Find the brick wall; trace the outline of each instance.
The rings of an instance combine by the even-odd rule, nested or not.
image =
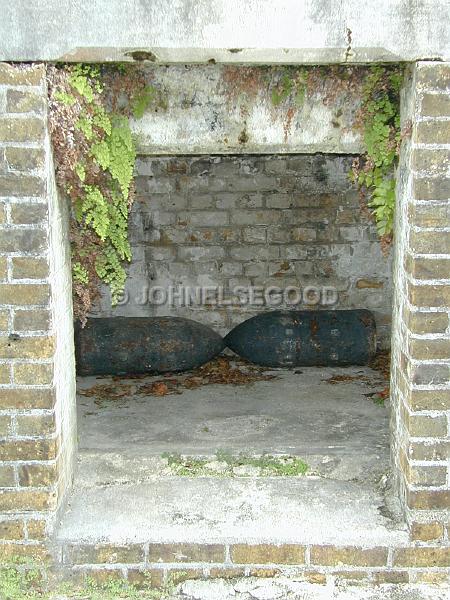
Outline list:
[[[333,155],[292,155],[226,156],[143,157],[138,160],[136,184],[137,196],[132,212],[130,234],[134,254],[127,284],[129,295],[128,303],[112,311],[106,294],[99,315],[149,316],[156,314],[170,314],[188,317],[212,326],[223,333],[258,312],[268,310],[267,306],[199,307],[158,307],[140,304],[144,286],[223,286],[224,290],[231,290],[237,286],[274,286],[283,288],[316,286],[336,288],[338,300],[332,307],[345,308],[356,307],[372,309],[376,315],[381,345],[389,344],[391,309],[391,261],[382,256],[375,226],[360,211],[358,192],[348,179],[352,158]]]
[[[399,476],[398,486],[404,503],[413,538],[421,541],[448,540],[448,510],[450,506],[450,489],[449,470],[450,448],[449,422],[450,412],[450,189],[449,181],[450,103],[449,99],[450,65],[422,62],[411,68],[403,102],[403,119],[412,121],[412,137],[403,144],[399,181],[399,208],[397,218],[397,242],[394,281],[396,289],[394,315],[392,387],[394,404],[393,419],[393,456]]]
[[[71,475],[71,464],[74,446],[74,373],[69,260],[65,216],[58,199],[52,177],[53,172],[46,120],[46,93],[45,66],[11,66],[0,63],[0,370],[0,560],[15,554],[41,556],[46,553],[41,543],[49,534],[55,512],[60,504]]]
[[[71,479],[75,440],[74,387],[67,210],[55,191],[51,153],[46,124],[46,91],[44,66],[0,66],[0,562],[15,554],[45,555],[52,525]],[[306,568],[348,564],[371,569],[369,579],[389,577],[407,577],[414,581],[425,581],[427,576],[448,577],[449,555],[448,511],[450,504],[449,466],[450,362],[449,191],[448,164],[450,64],[419,63],[411,68],[403,101],[403,119],[412,121],[412,137],[403,143],[399,176],[396,242],[392,388],[393,394],[392,451],[399,493],[410,527],[412,540],[406,547],[375,551],[380,561],[366,565],[363,549],[306,548]],[[145,211],[134,213],[133,227],[142,237],[137,247],[136,273],[159,262],[163,266],[180,262],[194,275],[209,264],[239,265],[243,271],[228,276],[255,278],[244,270],[262,261],[250,259],[262,249],[277,248],[276,256],[266,250],[265,266],[286,261],[313,271],[300,274],[310,276],[321,262],[331,265],[330,279],[341,277],[334,254],[288,256],[288,248],[330,248],[325,236],[335,236],[333,245],[345,250],[347,270],[364,263],[358,257],[379,245],[370,226],[359,217],[354,190],[342,186],[348,166],[343,159],[299,157],[254,159],[250,158],[193,160],[147,159],[139,161],[138,196],[135,211],[146,206],[161,220],[144,219]],[[314,164],[298,184],[302,189],[283,189],[301,170],[302,161],[321,160],[328,177],[317,177]],[[219,189],[198,193],[200,183],[210,181],[200,174],[215,167],[229,172],[211,179]],[[232,564],[249,566],[256,558],[231,548]],[[379,271],[352,273],[355,290],[378,289],[357,286],[357,280],[380,277]],[[227,245],[215,235],[235,227],[240,238]],[[268,189],[234,189],[243,182],[272,181]],[[305,213],[323,216],[300,224],[290,222],[290,215]],[[200,260],[199,249],[218,248],[215,260]],[[314,206],[287,205],[289,197],[312,201]],[[190,239],[209,230],[214,240]],[[100,558],[83,562],[107,570]],[[278,554],[270,556],[270,562],[283,564],[286,560]],[[277,230],[288,237],[275,242],[271,235]],[[151,566],[150,556],[144,555],[141,567]],[[299,239],[291,238],[293,228],[300,228]],[[195,194],[189,193],[189,182],[195,180]],[[264,238],[245,237],[256,230]],[[250,248],[246,256],[230,253]],[[265,222],[268,216],[276,214],[275,221]],[[326,166],[336,160],[341,168]],[[239,178],[229,174],[238,168]],[[219,204],[227,197],[231,205]],[[281,279],[291,276],[282,270]],[[190,260],[187,248],[194,249]],[[272,545],[269,552],[280,552]],[[146,543],[141,552],[150,551]]]

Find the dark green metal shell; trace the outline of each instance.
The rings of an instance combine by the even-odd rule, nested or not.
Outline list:
[[[154,373],[190,370],[207,362],[223,350],[224,344],[222,337],[207,326],[188,319],[175,317],[113,317],[111,318],[94,318],[89,320],[83,329],[77,324],[75,332],[75,344],[77,372],[81,375],[126,374]]]
[[[348,310],[274,311],[261,314],[245,321],[233,329],[225,338],[226,345],[240,356],[260,365],[276,367],[305,366],[361,365],[368,363],[376,351],[376,328],[374,316],[370,311],[362,309]]]

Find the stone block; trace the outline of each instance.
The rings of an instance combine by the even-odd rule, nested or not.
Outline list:
[[[422,338],[412,338],[409,343],[409,355],[415,360],[450,360],[450,337],[448,338],[434,338],[430,339]]]
[[[210,195],[195,195],[190,199],[189,203],[191,210],[205,210],[214,208],[216,204],[214,196]],[[225,206],[217,206],[217,208],[225,208]]]
[[[444,93],[443,94],[437,93],[439,94],[425,94],[422,96],[421,107],[421,112],[422,116],[435,117],[450,116],[450,98],[448,94]]]
[[[219,259],[224,258],[225,254],[224,248],[217,246],[210,246],[206,247],[178,247],[178,260],[195,261],[208,261],[212,259]]]
[[[387,563],[387,549],[380,547],[368,548],[325,546],[313,546],[311,549],[311,563],[317,565],[331,566],[344,565],[363,567],[385,566]]]
[[[14,363],[14,383],[21,385],[47,385],[52,383],[53,377],[53,364],[27,363]]]
[[[450,167],[450,151],[441,149],[415,148],[412,153],[412,168],[417,173],[422,173],[426,176],[431,177],[445,177]]]
[[[6,117],[0,117],[0,141],[7,142],[38,142],[43,143],[45,132],[44,123],[43,119],[35,118],[24,118]]]
[[[145,569],[129,568],[127,571],[127,581],[138,590],[142,588],[147,589],[161,588],[163,586],[164,576],[164,569]]]
[[[426,144],[448,144],[450,139],[450,121],[422,121],[417,124],[415,132],[413,135],[413,141],[417,143]],[[1,133],[1,125],[0,127],[0,135]]]
[[[41,224],[47,220],[48,212],[46,203],[13,203],[11,206],[11,222],[14,224]]]
[[[407,255],[405,262],[405,268],[415,279],[432,280],[447,279],[450,272],[450,258],[418,257],[413,258],[411,255]]]
[[[426,178],[415,178],[413,181],[413,195],[416,200],[424,200],[445,201],[450,200],[450,178],[439,177],[434,179]]]
[[[12,466],[0,466],[0,488],[15,487],[16,484],[14,471]]]
[[[19,251],[25,253],[38,253],[46,250],[47,244],[47,239],[46,232],[36,229],[37,230],[19,229],[9,229],[1,231],[0,242],[0,252],[15,252]]]
[[[450,381],[450,365],[435,363],[436,364],[416,363],[410,366],[410,378],[412,383],[416,385],[447,385]]]
[[[389,570],[380,571],[372,573],[372,580],[375,585],[390,584],[403,584],[409,582],[409,574],[407,571]]]
[[[0,460],[9,461],[28,460],[32,461],[51,460],[56,457],[57,449],[57,443],[55,439],[47,440],[28,440],[18,439],[11,441],[0,441]]]
[[[229,253],[231,258],[238,261],[250,261],[252,260],[257,261],[272,260],[279,257],[279,248],[276,246],[261,246],[253,246],[249,247],[243,246],[238,246],[230,248]]]
[[[30,436],[34,437],[45,436],[53,434],[56,431],[55,414],[43,414],[35,415],[31,415],[18,415],[16,420],[17,422],[17,434],[20,436]]]
[[[20,543],[9,543],[0,545],[0,563],[4,564],[10,562],[15,562],[18,556],[31,562],[36,562],[43,563],[51,560],[51,556],[45,545],[41,544],[25,544],[18,542]]]
[[[54,390],[50,389],[14,388],[0,388],[0,409],[4,410],[9,409],[53,409],[55,401]]]
[[[253,210],[248,209],[248,210],[239,209],[231,212],[231,223],[238,225],[249,225],[253,226],[258,225],[271,225],[279,222],[281,218],[280,212],[271,210],[261,210],[257,209]]]
[[[66,563],[75,565],[102,564],[137,563],[143,562],[144,558],[144,549],[142,544],[125,544],[121,545],[109,544],[80,544],[78,545],[70,545],[66,548],[64,559]]]
[[[408,567],[450,567],[450,547],[438,547],[434,548],[422,547],[412,547],[410,548],[400,548],[394,549],[393,560],[393,566]]]
[[[188,220],[191,225],[196,226],[211,227],[227,225],[229,220],[228,212],[222,211],[208,211],[204,211],[192,212],[189,215]]]
[[[26,85],[35,86],[41,84],[45,77],[45,65],[41,64],[29,66],[30,65],[13,65],[6,63],[0,63],[0,85],[16,86],[21,85]]]
[[[245,227],[242,231],[242,238],[244,242],[251,243],[262,243],[266,242],[267,236],[267,227]]]
[[[45,540],[47,533],[47,522],[44,520],[34,519],[30,519],[26,521],[26,527],[28,539],[37,540]]]
[[[421,461],[448,461],[450,458],[450,441],[441,441],[432,443],[426,442],[414,442],[410,443],[410,452],[412,460]]]
[[[48,487],[56,483],[58,476],[56,463],[51,464],[41,463],[32,463],[30,464],[23,464],[18,467],[19,484],[23,487]]]
[[[412,390],[408,390],[406,398],[409,406],[413,411],[444,410],[450,410],[450,395],[448,390],[435,389],[429,390],[419,390],[416,389]]]
[[[12,275],[14,279],[46,279],[49,274],[49,268],[47,259],[35,257],[12,257]]]
[[[225,559],[225,547],[220,544],[206,544],[184,543],[171,543],[155,544],[151,543],[149,547],[148,554],[148,560],[152,563],[187,563],[191,562],[198,563],[223,563]]]
[[[55,509],[56,499],[56,493],[51,491],[4,490],[0,490],[0,510],[4,512],[8,512],[43,511]]]
[[[0,257],[0,280],[6,280],[8,276],[8,263],[7,258],[5,255],[4,257]]]
[[[407,426],[410,436],[415,437],[446,437],[447,433],[447,419],[445,415],[428,416],[412,414],[408,417]]]
[[[426,204],[410,204],[408,214],[411,224],[417,227],[434,228],[450,227],[450,203],[442,204],[437,204],[430,203]]]
[[[6,93],[6,111],[10,113],[41,113],[44,111],[45,107],[44,99],[42,94],[38,94],[34,92],[26,90],[25,91],[14,89],[8,89]]]
[[[432,231],[417,231],[412,230],[410,234],[410,240],[409,244],[411,249],[416,253],[421,254],[450,254],[450,236],[448,232]]]
[[[2,520],[0,523],[0,539],[5,540],[18,540],[24,538],[24,526],[23,521],[19,520]]]
[[[450,85],[450,70],[447,64],[431,63],[426,64],[422,63],[419,63],[416,76],[416,83],[419,88],[425,90],[446,90]]]
[[[291,237],[294,242],[309,242],[316,241],[317,237],[317,231],[315,228],[295,227],[291,230]]]
[[[49,295],[49,286],[42,284],[5,284],[0,286],[0,302],[5,304],[20,305],[44,305],[48,303]]]
[[[47,331],[50,326],[50,311],[46,310],[36,309],[25,310],[17,309],[14,312],[13,327],[14,331],[20,332],[21,331]]]
[[[259,544],[255,545],[239,544],[235,544],[230,547],[231,560],[234,564],[276,564],[299,565],[305,563],[305,546],[294,544],[284,544],[280,545],[272,544]]]
[[[447,470],[445,467],[433,466],[423,466],[411,465],[409,469],[408,476],[407,478],[409,483],[416,486],[427,487],[438,487],[446,484],[447,476]]]
[[[11,417],[7,415],[3,415],[5,416],[0,416],[0,437],[6,437],[10,435],[11,431]]]
[[[413,306],[422,307],[446,307],[450,306],[450,285],[442,284],[444,285],[420,285],[408,284],[408,299]]]
[[[442,523],[436,522],[422,523],[412,522],[410,529],[410,535],[412,540],[416,541],[420,541],[427,542],[440,540],[443,536],[444,532],[444,528]]]
[[[11,170],[22,171],[30,171],[43,168],[45,160],[45,153],[43,149],[37,148],[11,147],[5,147],[5,158],[8,165]]]

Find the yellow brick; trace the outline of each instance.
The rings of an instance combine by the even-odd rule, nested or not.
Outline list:
[[[311,550],[311,563],[317,565],[330,566],[344,565],[359,566],[363,567],[368,566],[383,566],[387,564],[387,548],[377,547],[365,549],[355,547],[313,546]]]
[[[14,381],[16,384],[27,385],[43,385],[52,383],[53,375],[53,364],[23,363],[18,363],[14,365]]]
[[[11,358],[24,359],[34,359],[32,358],[44,359],[51,358],[54,353],[54,347],[55,341],[52,336],[19,337],[19,339],[11,339],[6,336],[0,336],[0,358],[5,359]]]
[[[0,539],[5,540],[18,540],[24,538],[24,529],[23,522],[18,520],[8,520],[0,522]]]
[[[46,284],[0,284],[0,303],[10,305],[21,305],[25,306],[30,305],[46,305],[49,300],[49,286]]]
[[[305,560],[305,547],[297,544],[284,544],[280,545],[272,544],[260,544],[256,545],[236,544],[231,547],[231,554],[232,562],[239,564],[304,564]]]
[[[54,508],[56,504],[56,495],[54,492],[40,491],[12,491],[0,490],[0,510],[5,512],[14,511],[12,512],[23,511],[35,511],[50,510]]]
[[[37,257],[38,258],[30,257],[13,257],[12,261],[13,271],[13,278],[18,279],[44,279],[48,277],[49,271],[48,263],[46,259]]]
[[[10,374],[10,365],[5,363],[0,363],[0,384],[6,384],[10,383],[11,379]]]

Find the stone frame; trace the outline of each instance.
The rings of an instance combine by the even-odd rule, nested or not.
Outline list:
[[[0,64],[0,74],[0,344],[0,562],[16,555],[47,558],[53,525],[71,484],[76,447],[75,386],[67,213],[56,192],[47,123],[45,64],[31,66]],[[450,446],[449,429],[450,405],[450,268],[450,192],[448,175],[450,126],[450,63],[420,62],[411,65],[403,93],[402,118],[404,125],[411,121],[411,135],[403,141],[399,168],[394,277],[395,291],[392,348],[392,458],[397,490],[410,531],[410,546],[378,553],[374,565],[388,572],[397,566],[412,573],[410,580],[420,580],[421,567],[434,567],[438,570],[450,566],[449,527],[450,490],[449,473]],[[318,564],[332,566],[341,559],[340,549],[328,549]],[[349,549],[344,562],[359,568],[363,550]]]

